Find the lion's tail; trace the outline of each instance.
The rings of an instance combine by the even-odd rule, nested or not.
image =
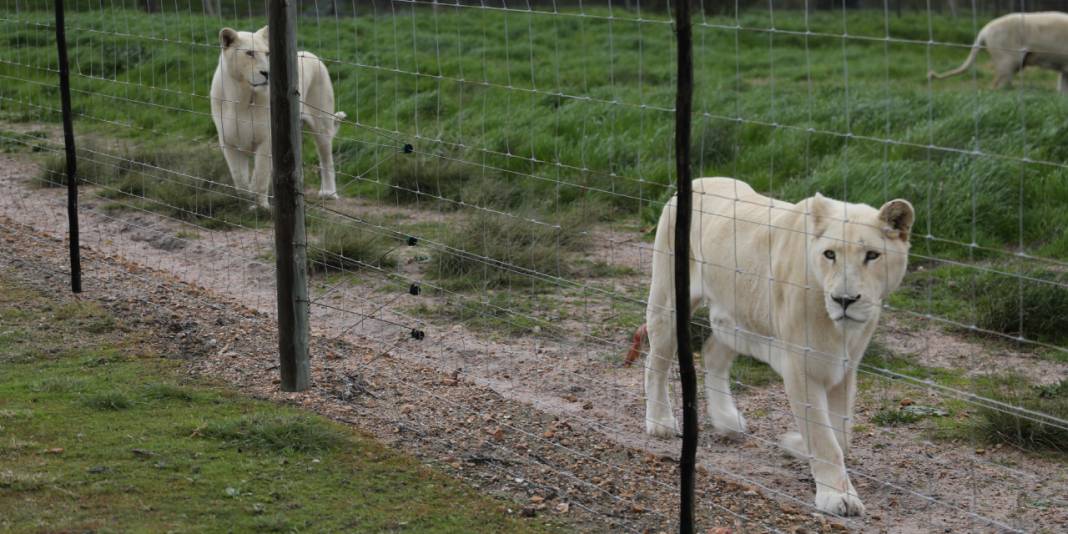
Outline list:
[[[935,79],[942,79],[958,75],[972,67],[975,62],[979,52],[985,41],[985,36],[983,31],[979,32],[967,58],[963,64],[957,68],[943,73],[937,73],[932,70],[928,72],[928,80]]]
[[[647,325],[642,323],[635,332],[632,339],[632,345],[624,361],[624,367],[628,367],[640,357],[642,345],[647,337]]]
[[[347,118],[347,114],[342,111],[338,111],[333,114],[334,122],[333,120],[334,133],[336,134],[339,129],[342,122]]]

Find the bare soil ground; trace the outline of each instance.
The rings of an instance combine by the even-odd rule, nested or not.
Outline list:
[[[642,432],[644,407],[640,370],[619,365],[642,309],[629,298],[642,299],[650,245],[624,231],[598,230],[596,258],[632,269],[634,274],[608,279],[583,280],[554,292],[555,304],[523,312],[561,325],[557,330],[512,336],[477,328],[475,324],[417,316],[409,310],[466,295],[409,295],[406,277],[418,281],[420,246],[404,250],[398,277],[330,277],[313,281],[314,391],[299,396],[276,393],[272,316],[274,305],[272,237],[268,230],[211,231],[146,212],[108,210],[86,189],[82,212],[83,242],[90,251],[86,295],[110,300],[132,315],[169,321],[176,336],[185,336],[192,354],[191,371],[216,375],[259,394],[289,400],[362,427],[485,489],[524,501],[534,513],[564,513],[576,526],[597,530],[670,530],[674,518],[677,442],[649,438]],[[966,531],[1063,531],[1068,528],[1068,471],[1062,462],[1005,448],[989,450],[973,442],[929,441],[923,424],[879,428],[869,420],[879,409],[904,399],[935,407],[951,393],[928,386],[872,377],[858,399],[857,434],[848,464],[870,515],[860,519],[826,518],[811,511],[813,484],[806,464],[783,456],[775,443],[791,424],[780,382],[741,389],[738,403],[749,422],[750,434],[738,442],[703,436],[699,489],[705,525],[724,525],[740,530],[822,530],[836,528],[893,532]],[[63,192],[28,186],[38,168],[24,156],[0,154],[0,234],[4,239],[0,260],[33,272],[63,269],[66,220]],[[978,374],[1013,368],[1045,382],[1066,376],[1067,366],[1025,354],[992,353],[981,344],[939,331],[909,330],[912,322],[891,317],[879,337],[885,347],[926,363],[961,369],[961,374]],[[343,201],[336,209],[366,210],[359,201]],[[426,332],[422,341],[411,338],[412,328]],[[62,287],[61,274],[47,281]],[[427,216],[447,224],[439,213]],[[425,217],[410,209],[407,217]]]

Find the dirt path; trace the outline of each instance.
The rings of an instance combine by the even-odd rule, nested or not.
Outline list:
[[[457,441],[452,432],[466,432],[464,439],[496,445],[495,429],[517,439],[508,452],[527,456],[533,443],[549,442],[554,450],[576,449],[605,457],[598,447],[613,451],[607,464],[626,465],[635,475],[613,468],[592,477],[576,470],[588,506],[640,507],[663,514],[656,520],[641,512],[613,512],[627,528],[664,527],[673,516],[671,483],[671,464],[657,459],[677,455],[677,442],[647,438],[642,431],[641,368],[624,369],[619,365],[632,325],[618,319],[621,314],[641,318],[640,304],[605,300],[603,289],[638,297],[648,261],[648,244],[624,233],[605,230],[597,255],[635,270],[635,275],[569,289],[564,334],[509,337],[469,328],[469,324],[439,323],[405,313],[434,297],[408,295],[407,284],[383,277],[315,282],[312,325],[319,340],[317,354],[318,394],[302,400],[310,405],[332,398],[322,390],[341,387],[343,400],[359,397],[381,417],[422,414],[427,425],[448,413],[454,430],[416,431],[417,438],[433,451]],[[1068,525],[1068,475],[1063,464],[1004,449],[976,454],[977,444],[926,441],[917,427],[878,427],[869,421],[879,407],[905,396],[935,405],[941,398],[931,387],[879,384],[862,394],[858,408],[860,427],[850,461],[855,483],[870,512],[866,518],[832,523],[859,530],[907,532],[1065,529]],[[187,225],[149,213],[103,211],[101,202],[86,194],[82,218],[85,245],[101,255],[172,276],[177,280],[269,316],[275,306],[269,253],[273,238],[266,230],[211,231]],[[749,527],[830,524],[809,518],[813,488],[807,466],[779,454],[776,437],[791,425],[780,384],[741,391],[738,401],[753,434],[741,443],[705,439],[699,456],[705,472],[705,511],[724,524],[734,524],[725,508],[749,518]],[[0,216],[48,235],[62,236],[66,225],[61,191],[27,188],[26,180],[38,171],[26,158],[0,154]],[[272,348],[257,341],[247,358],[226,355],[247,352],[250,337],[220,334],[212,351],[197,365],[268,395]],[[394,403],[377,405],[381,398],[361,396],[368,365],[387,361],[396,368],[382,373],[398,384]],[[883,337],[888,347],[916,354],[933,353],[931,340],[917,347],[917,334],[896,327]],[[1042,376],[1065,376],[1065,366],[1012,354],[1012,363]],[[955,339],[938,345],[948,361],[977,345]],[[621,476],[645,489],[633,491],[612,483],[611,497],[594,495]],[[94,276],[108,286],[127,282],[128,275],[99,273]],[[459,419],[449,402],[480,404]],[[362,348],[358,357],[327,342],[335,339]],[[495,405],[507,405],[516,419],[505,418]],[[547,475],[561,476],[559,466],[546,463]],[[426,332],[422,342],[411,338],[412,328]],[[456,383],[479,391],[456,394]],[[457,462],[461,471],[470,467],[456,454]],[[651,470],[650,481],[635,474]],[[594,466],[588,459],[573,465]],[[341,207],[356,210],[356,202]]]

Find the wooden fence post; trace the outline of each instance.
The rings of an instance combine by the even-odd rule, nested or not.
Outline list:
[[[680,506],[679,531],[683,534],[693,534],[695,530],[695,504],[694,499],[696,456],[698,441],[697,392],[696,374],[689,333],[689,322],[691,318],[689,277],[690,261],[690,232],[692,209],[692,192],[690,158],[693,80],[692,39],[690,0],[676,1],[677,75],[675,142],[677,185],[677,200],[674,267],[675,284],[676,326],[679,368],[682,390],[683,438],[680,459]]]
[[[305,229],[301,150],[300,94],[295,30],[297,13],[295,0],[269,0],[269,72],[272,166],[274,193],[274,217],[276,256],[280,369],[281,373],[281,386],[284,391],[303,391],[310,386],[309,337],[309,306],[306,257],[307,241]]]
[[[63,0],[54,0],[55,26],[58,58],[62,114],[66,162],[67,204],[69,231],[69,251],[71,271],[71,292],[78,293],[82,292],[80,250],[80,237],[78,215],[78,199],[75,139],[73,131],[67,47],[65,35],[65,17]]]

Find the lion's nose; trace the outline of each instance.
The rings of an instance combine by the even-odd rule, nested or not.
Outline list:
[[[260,74],[266,79],[267,79],[269,75],[268,71],[262,70],[261,69]]]
[[[832,300],[839,304],[844,311],[851,305],[856,302],[860,300],[861,296],[859,294],[855,296],[838,296],[832,297]]]

